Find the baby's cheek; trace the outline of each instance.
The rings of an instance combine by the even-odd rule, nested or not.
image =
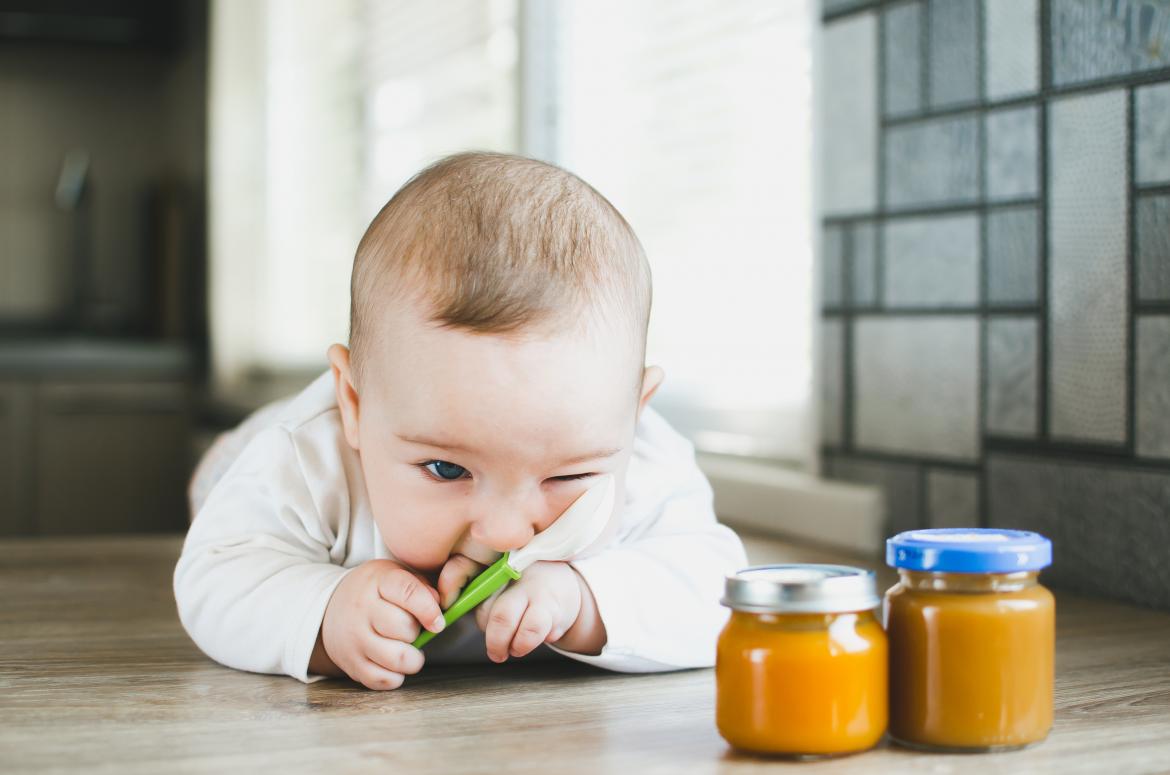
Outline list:
[[[421,572],[430,573],[439,571],[449,558],[459,534],[458,529],[447,525],[442,519],[406,509],[397,509],[379,518],[379,528],[387,548],[395,559]]]

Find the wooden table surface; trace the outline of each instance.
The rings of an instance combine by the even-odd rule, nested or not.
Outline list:
[[[992,755],[923,755],[888,746],[856,756],[804,764],[760,759],[731,752],[718,735],[713,722],[713,670],[651,675],[611,675],[570,661],[426,670],[395,692],[375,693],[341,680],[305,686],[292,679],[239,673],[211,662],[187,639],[176,618],[170,576],[181,543],[175,536],[87,539],[0,540],[0,770],[7,772],[75,771],[150,772],[253,770],[404,773],[737,772],[791,768],[806,772],[1087,772],[1170,772],[1170,614],[1072,597],[1058,597],[1056,726],[1047,742],[1023,752]],[[765,540],[747,540],[752,562],[841,560],[837,556]]]

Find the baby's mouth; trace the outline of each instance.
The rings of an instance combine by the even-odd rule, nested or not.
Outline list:
[[[501,555],[501,553],[479,545],[473,542],[469,541],[457,547],[452,554],[461,554],[482,565],[489,566],[493,564]]]

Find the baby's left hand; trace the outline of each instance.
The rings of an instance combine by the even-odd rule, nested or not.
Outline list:
[[[485,601],[476,611],[477,624],[484,631],[488,656],[495,662],[505,662],[509,656],[524,657],[542,643],[556,643],[573,627],[583,609],[583,595],[590,594],[584,581],[570,565],[564,562],[539,561],[527,568],[519,581],[514,582],[502,592]]]

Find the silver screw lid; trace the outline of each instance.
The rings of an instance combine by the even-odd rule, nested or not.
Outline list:
[[[876,590],[875,574],[871,571],[850,566],[817,564],[781,564],[749,567],[727,577],[722,604],[738,611],[762,613],[838,613],[863,611],[875,608],[881,602]]]

